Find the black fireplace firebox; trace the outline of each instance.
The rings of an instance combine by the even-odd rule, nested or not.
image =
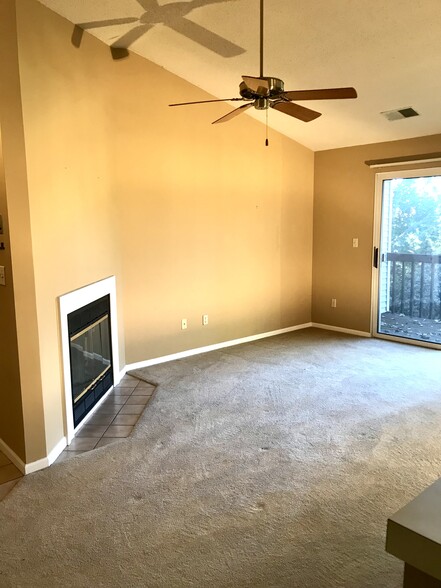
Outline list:
[[[110,296],[107,295],[69,314],[67,318],[68,326],[70,353],[71,381],[73,406],[74,426],[78,425],[113,384],[110,312]]]

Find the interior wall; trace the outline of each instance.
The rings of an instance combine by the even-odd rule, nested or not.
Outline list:
[[[116,275],[117,285],[121,288],[120,252],[120,231],[116,214],[116,198],[113,165],[115,138],[108,104],[114,89],[109,82],[116,64],[109,59],[106,47],[97,41],[89,47],[90,38],[86,39],[80,51],[70,43],[73,26],[36,2],[27,0],[17,0],[20,74],[29,194],[39,345],[47,448],[49,453],[64,436],[64,401],[58,299],[61,295],[112,275]],[[124,328],[120,323],[120,362],[124,365]],[[120,304],[118,315],[122,320],[122,309]]]
[[[5,408],[10,412],[2,417],[11,419],[4,434],[9,440],[3,439],[23,462],[32,462],[44,457],[46,452],[42,395],[36,302],[35,291],[29,204],[19,68],[16,13],[14,0],[3,0],[0,4],[0,78],[1,82],[0,103],[0,117],[4,173],[7,214],[10,253],[5,251],[5,269],[7,285],[2,295],[6,305],[2,310],[2,319],[5,313],[4,323],[12,345],[2,360],[10,359],[11,381],[2,378],[2,388],[6,386],[5,394],[10,393],[10,403]],[[12,332],[14,320],[16,324],[16,351],[14,351],[15,338]],[[17,369],[19,368],[20,388],[17,379]],[[23,412],[20,416],[20,403]]]
[[[225,124],[213,126],[210,122],[229,110],[225,104],[196,107],[169,108],[168,103],[211,98],[207,94],[151,63],[133,55],[120,66],[119,81],[124,90],[115,96],[113,119],[117,127],[116,169],[119,196],[124,276],[124,306],[127,364],[202,346],[310,322],[312,237],[313,152],[275,132],[270,132],[270,147],[265,147],[265,127],[244,114]],[[209,314],[209,326],[202,326],[202,314]],[[183,317],[189,322],[187,330],[180,330]]]
[[[406,167],[372,169],[365,165],[365,161],[438,152],[441,150],[441,134],[426,137],[324,151],[315,153],[315,176],[312,320],[317,323],[370,332],[371,310],[371,290],[374,216],[375,179],[376,173],[394,169],[410,169]],[[359,238],[359,248],[352,248],[352,238]],[[337,308],[331,308],[331,298],[337,298]],[[429,163],[411,167],[431,167],[437,164]]]
[[[86,33],[79,49],[70,44],[73,25],[32,0],[17,0],[21,82],[39,341],[47,448],[51,450],[64,434],[61,361],[57,299],[62,294],[112,274],[117,275],[121,365],[208,344],[309,322],[312,269],[313,152],[275,133],[271,133],[269,149],[264,146],[265,126],[245,116],[226,125],[212,126],[210,121],[228,110],[225,104],[216,109],[187,111],[167,108],[172,100],[209,97],[199,89],[135,55],[113,62],[108,48]],[[201,327],[202,314],[209,314],[209,326]],[[188,318],[188,330],[180,331],[181,318]]]
[[[0,371],[2,375],[2,382],[0,388],[0,437],[23,461],[25,457],[25,450],[22,401],[21,394],[15,312],[14,293],[12,279],[12,263],[10,249],[9,229],[7,209],[6,191],[1,134],[0,132],[0,211],[3,231],[0,235],[0,243],[5,247],[0,249],[0,265],[6,268],[6,286],[0,286],[0,306],[1,310],[0,317]]]

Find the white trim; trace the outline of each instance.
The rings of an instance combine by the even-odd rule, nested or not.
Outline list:
[[[311,326],[316,328],[344,333],[361,337],[365,337],[369,338],[372,336],[370,332],[361,331],[357,330],[340,327],[336,326],[317,323],[312,323]]]
[[[49,457],[46,457],[39,460],[25,464],[25,469],[24,474],[27,475],[49,467],[50,463],[49,461]]]
[[[48,465],[50,465],[56,461],[56,460],[65,448],[67,445],[67,438],[63,437],[52,450],[51,450],[47,456]]]
[[[110,277],[65,294],[59,297],[61,336],[65,399],[65,433],[69,445],[74,437],[75,432],[73,420],[73,412],[71,382],[68,327],[67,318],[68,314],[106,295],[110,295],[110,310],[113,368],[113,375],[115,384],[119,382],[119,362],[118,329],[116,299],[116,280],[114,275]]]
[[[437,157],[435,158],[423,159],[419,159],[407,161],[396,162],[386,163],[371,164],[368,166],[372,169],[377,168],[382,168],[400,166],[420,164],[426,163],[437,162],[441,161],[441,157]]]
[[[376,333],[374,338],[377,338],[394,342],[423,347],[433,349],[440,351],[441,349],[441,344],[415,339],[410,338],[406,337],[389,335],[380,333]]]
[[[236,339],[189,350],[147,360],[126,365],[125,368],[125,372],[163,363],[199,354],[221,349],[253,341],[286,333],[311,327],[312,323],[303,324],[277,330]]]
[[[413,178],[437,176],[441,176],[441,167],[426,168],[407,170],[380,172],[375,174],[375,199],[374,212],[373,235],[373,247],[378,247],[378,268],[375,268],[372,262],[371,295],[371,330],[372,336],[396,341],[402,341],[426,347],[431,345],[426,343],[421,344],[416,340],[412,340],[399,337],[388,337],[378,332],[379,287],[380,283],[381,251],[381,233],[382,213],[383,191],[383,182],[386,180],[404,178]],[[428,160],[421,160],[419,163]],[[404,162],[408,164],[413,162]]]
[[[381,249],[380,245],[382,208],[383,184],[383,180],[391,174],[388,173],[377,173],[375,177],[374,209],[373,236],[373,248],[378,247],[378,259],[377,268],[374,267],[373,260],[371,267],[371,306],[370,329],[372,336],[376,336],[377,328],[377,322],[379,303],[379,280],[381,260]]]
[[[0,449],[11,461],[24,475],[25,473],[26,465],[18,455],[0,438]]]

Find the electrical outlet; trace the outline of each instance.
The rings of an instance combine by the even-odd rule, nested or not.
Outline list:
[[[203,316],[202,314],[202,325],[206,326],[207,324],[208,326],[208,314],[204,314]]]
[[[332,308],[336,308],[337,304],[337,300],[334,298],[332,299],[331,300],[331,306]]]
[[[352,244],[353,248],[358,248],[358,238],[353,238],[352,240]]]
[[[182,319],[181,322],[181,329],[183,330],[187,329],[187,319]]]
[[[6,286],[5,275],[5,268],[4,266],[0,266],[0,285]]]

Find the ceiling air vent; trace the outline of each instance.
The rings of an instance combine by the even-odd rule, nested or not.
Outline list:
[[[381,113],[387,120],[392,121],[418,116],[419,116],[419,113],[415,111],[412,107],[407,107],[405,108],[382,112]]]

